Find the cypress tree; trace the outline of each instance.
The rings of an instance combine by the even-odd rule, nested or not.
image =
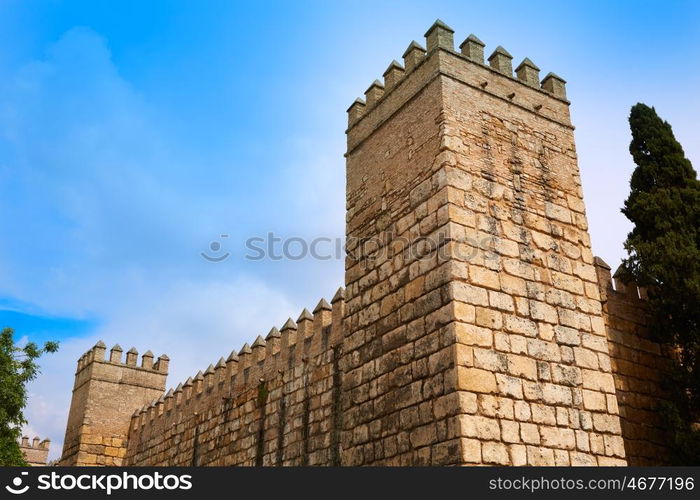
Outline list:
[[[675,453],[675,462],[686,465],[697,464],[700,457],[700,433],[694,430],[693,423],[700,421],[700,368],[698,359],[700,339],[700,183],[692,166],[674,136],[671,126],[657,115],[655,109],[639,103],[632,107],[629,120],[632,136],[630,151],[637,166],[630,180],[631,191],[621,212],[635,225],[624,244],[629,256],[622,264],[627,276],[648,289],[651,322],[650,329],[656,340],[673,348],[677,355],[674,368],[667,381],[671,402],[663,407]]]

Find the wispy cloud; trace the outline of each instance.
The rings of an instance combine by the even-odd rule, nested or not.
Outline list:
[[[58,314],[76,322],[95,319],[92,330],[61,331],[56,325],[48,332],[62,337],[60,352],[42,359],[42,374],[31,386],[27,416],[35,432],[52,440],[52,457],[59,455],[77,358],[98,340],[170,355],[173,385],[275,325],[298,313],[309,294],[331,293],[342,277],[342,261],[315,266],[307,262],[289,266],[247,262],[238,256],[220,265],[212,265],[198,255],[221,232],[231,233],[231,245],[242,248],[245,237],[283,226],[285,222],[314,217],[318,225],[296,224],[297,231],[342,232],[342,158],[334,158],[329,169],[330,156],[303,137],[287,138],[292,162],[275,167],[281,179],[280,187],[271,188],[269,199],[250,200],[248,187],[232,183],[229,190],[209,189],[207,179],[197,179],[204,167],[220,178],[231,179],[231,156],[216,164],[196,165],[182,159],[191,157],[167,133],[168,126],[142,95],[120,75],[113,63],[106,40],[87,28],[70,29],[47,50],[45,58],[27,63],[0,85],[0,211],[14,215],[0,220],[0,233],[14,235],[0,250],[0,293],[6,310],[30,309],[35,323],[22,323],[36,339],[39,324]],[[315,275],[325,288],[311,290],[307,272]],[[298,279],[306,288],[305,293],[291,293]],[[251,201],[265,208],[262,212]]]

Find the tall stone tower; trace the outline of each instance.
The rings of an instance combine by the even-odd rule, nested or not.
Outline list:
[[[455,51],[452,30],[439,20],[426,32],[427,50],[413,41],[404,54],[404,64],[393,61],[384,74],[384,82],[375,81],[348,110],[347,151],[347,206],[346,315],[344,327],[342,464],[347,465],[381,464],[402,465],[439,464],[622,465],[626,464],[598,284],[592,255],[564,80],[550,72],[540,83],[539,68],[526,57],[513,72],[511,54],[498,46],[484,63],[484,44],[472,34]]]
[[[125,454],[130,421],[133,413],[162,396],[165,388],[169,360],[166,355],[161,355],[155,363],[153,354],[149,351],[142,355],[141,366],[137,366],[138,352],[133,348],[127,352],[125,362],[121,362],[122,350],[118,344],[110,350],[109,358],[105,359],[105,344],[101,341],[79,358],[60,465],[120,465]]]

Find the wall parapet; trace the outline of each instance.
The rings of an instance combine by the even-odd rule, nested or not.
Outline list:
[[[20,443],[20,447],[22,448],[40,450],[48,450],[50,446],[50,439],[46,438],[42,440],[37,436],[34,437],[30,443],[28,436],[22,436]]]

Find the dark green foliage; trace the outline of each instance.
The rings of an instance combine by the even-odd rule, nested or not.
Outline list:
[[[22,466],[27,465],[20,450],[18,442],[20,438],[22,425],[26,423],[22,410],[27,403],[26,384],[35,378],[39,372],[36,360],[45,352],[53,353],[57,351],[59,345],[55,342],[47,342],[42,349],[34,343],[29,342],[23,347],[17,347],[14,342],[12,328],[4,328],[0,334],[0,466]]]
[[[676,446],[676,461],[685,465],[696,464],[700,461],[699,435],[692,428],[692,422],[700,422],[700,367],[698,363],[698,348],[700,341],[700,183],[692,166],[674,136],[670,125],[658,117],[654,109],[640,103],[632,107],[629,121],[632,134],[630,151],[637,166],[631,177],[631,192],[622,211],[635,226],[624,244],[629,256],[623,263],[626,274],[640,285],[648,287],[650,312],[652,319],[651,329],[657,341],[674,347],[679,355],[673,374],[669,375],[668,388],[673,403],[665,409],[672,440]]]

